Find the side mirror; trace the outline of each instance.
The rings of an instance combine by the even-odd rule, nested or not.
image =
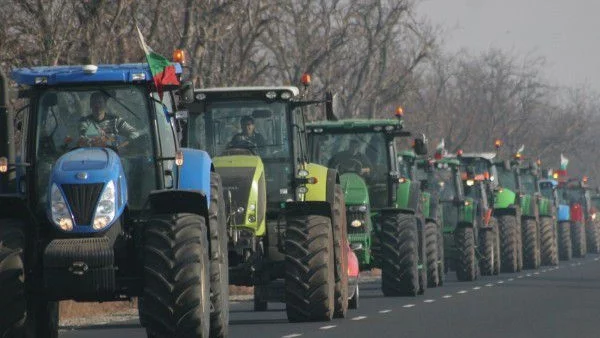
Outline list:
[[[358,251],[363,249],[363,244],[361,243],[352,243],[351,242],[350,247],[353,251]]]
[[[415,140],[414,138],[414,150],[415,154],[420,155],[426,155],[428,152],[427,146],[424,140],[416,138]]]
[[[194,87],[193,82],[189,81],[185,81],[187,82],[182,83],[179,93],[180,97],[180,101],[181,101],[188,104],[193,102],[194,100]]]
[[[325,95],[325,111],[326,119],[329,121],[337,121],[338,119],[336,114],[338,111],[340,105],[339,102],[339,97],[337,94],[333,94],[330,92],[326,92]]]

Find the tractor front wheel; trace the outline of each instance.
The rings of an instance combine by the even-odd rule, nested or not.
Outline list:
[[[384,296],[416,296],[420,290],[418,262],[419,258],[419,237],[417,226],[417,218],[412,214],[406,214],[398,212],[391,214],[382,215],[381,250],[382,289]]]
[[[571,232],[571,226],[569,221],[562,221],[564,222],[559,222],[558,227],[558,239],[559,259],[563,261],[567,261],[571,260],[573,253],[572,247]]]
[[[540,223],[541,249],[541,264],[545,266],[558,266],[558,259],[557,236],[555,230],[553,218],[549,217],[541,217]]]
[[[464,226],[456,229],[455,232],[455,242],[458,253],[456,272],[458,281],[472,281],[476,279],[477,275],[477,267],[475,255],[475,241],[474,228]]]

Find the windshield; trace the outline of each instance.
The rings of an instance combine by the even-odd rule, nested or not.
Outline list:
[[[188,121],[188,145],[193,148],[205,150],[213,157],[232,155],[256,155],[260,156],[265,168],[265,177],[267,189],[267,200],[272,202],[285,200],[291,198],[290,183],[290,178],[293,172],[290,137],[287,120],[288,102],[267,102],[260,100],[232,100],[230,101],[207,101],[204,114],[190,114]]]
[[[128,181],[129,197],[129,206],[134,209],[139,209],[151,190],[156,189],[155,174],[151,139],[148,136],[149,120],[147,94],[142,86],[95,86],[85,87],[71,87],[52,88],[41,93],[37,110],[37,119],[38,127],[36,140],[37,178],[38,192],[47,192],[49,177],[53,165],[60,156],[78,147],[98,146],[109,147],[118,152]],[[40,193],[40,206],[45,207],[46,193]]]
[[[440,201],[452,201],[456,197],[458,192],[456,188],[456,183],[454,171],[450,168],[446,169],[438,169],[434,171],[434,179],[439,190]]]
[[[584,205],[585,203],[585,191],[580,188],[563,188],[559,190],[559,197],[561,204],[573,204],[578,203]]]
[[[534,194],[536,191],[536,181],[535,176],[529,173],[524,173],[526,174],[521,174],[521,181],[523,189],[523,193],[528,194]]]
[[[553,190],[554,192],[553,184],[550,182],[540,182],[539,185],[542,196],[550,200],[554,200],[554,199]]]
[[[512,170],[508,170],[502,167],[498,167],[498,181],[500,186],[506,189],[513,190],[511,191],[516,191],[516,178],[514,173]]]

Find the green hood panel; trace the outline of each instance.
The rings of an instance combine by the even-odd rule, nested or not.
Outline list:
[[[525,216],[535,217],[535,201],[533,196],[531,195],[524,195],[521,199],[521,207],[522,215]]]
[[[516,196],[516,194],[512,191],[508,189],[502,189],[502,191],[498,191],[495,193],[494,204],[494,209],[504,209],[509,207],[510,206],[515,204]]]
[[[431,194],[428,192],[423,192],[421,195],[421,210],[424,217],[426,218],[430,217]]]
[[[539,212],[540,216],[555,216],[553,215],[552,214],[552,204],[550,200],[546,198],[541,198],[539,201]]]
[[[341,186],[343,190],[345,198],[345,203],[348,205],[369,205],[369,199],[368,188],[363,178],[359,175],[355,173],[345,173],[340,176],[340,180]]]

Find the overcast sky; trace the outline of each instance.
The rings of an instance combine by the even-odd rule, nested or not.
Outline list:
[[[532,53],[537,56],[544,56],[547,60],[546,77],[555,84],[570,86],[581,84],[587,84],[600,93],[600,0],[423,0],[418,7],[419,13],[428,17],[434,25],[441,25],[446,31],[445,45],[448,50],[455,51],[463,46],[475,54],[487,50],[491,47],[503,49],[517,55]]]

